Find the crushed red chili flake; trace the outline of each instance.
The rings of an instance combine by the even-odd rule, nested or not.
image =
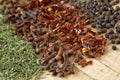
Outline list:
[[[14,32],[16,35],[20,35],[27,41],[33,42],[36,51],[40,57],[40,61],[46,70],[48,70],[54,74],[52,75],[66,76],[75,73],[75,63],[84,67],[88,65],[92,64],[92,61],[87,61],[86,58],[95,58],[99,57],[104,54],[105,50],[106,40],[103,36],[96,36],[96,31],[93,30],[87,27],[86,26],[89,21],[87,18],[82,18],[82,14],[80,9],[78,9],[74,6],[67,6],[60,1],[62,0],[31,0],[27,2],[24,2],[24,6],[18,2],[19,3],[11,3],[14,5],[9,8],[16,11],[16,14],[9,13],[5,13],[7,8],[5,4],[4,7],[3,13],[8,17],[6,21],[11,22],[14,24],[13,28]],[[12,19],[7,16],[9,15],[14,16],[15,19]]]

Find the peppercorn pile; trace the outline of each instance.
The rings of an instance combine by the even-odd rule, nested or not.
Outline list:
[[[104,54],[105,50],[106,40],[102,35],[98,36],[97,35],[96,30],[86,27],[86,25],[90,22],[89,18],[85,16],[84,18],[82,15],[82,8],[80,9],[74,6],[70,6],[66,5],[67,1],[68,0],[31,0],[27,1],[21,0],[20,1],[16,0],[1,0],[1,2],[3,6],[2,13],[6,15],[5,23],[12,23],[13,25],[12,29],[13,29],[14,34],[21,36],[25,40],[33,43],[34,48],[36,49],[36,53],[40,56],[40,61],[46,70],[48,70],[54,74],[52,75],[66,76],[75,73],[75,64],[81,65],[83,67],[88,66],[86,65],[92,64],[92,61],[87,61],[86,58],[95,58],[99,57]]]
[[[96,29],[97,30],[97,34],[100,35],[104,33],[105,33],[105,38],[107,38],[110,42],[110,44],[113,44],[112,49],[115,50],[116,50],[115,45],[117,45],[115,44],[120,45],[120,25],[116,23],[120,20],[120,7],[118,6],[116,6],[115,5],[120,3],[120,0],[90,0],[82,2],[81,2],[78,0],[79,1],[70,0],[71,5],[77,6],[84,14],[81,16],[86,17],[90,20],[91,27]],[[115,7],[114,9],[113,6],[115,6]]]

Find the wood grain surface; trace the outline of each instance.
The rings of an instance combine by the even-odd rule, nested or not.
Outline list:
[[[84,67],[86,68],[82,68],[79,66],[77,66],[79,71],[77,71],[79,72],[73,75],[68,76],[63,78],[52,76],[51,73],[47,72],[46,72],[42,75],[42,79],[39,80],[120,80],[120,51],[120,46],[117,46],[119,49],[118,49],[115,51],[112,50],[110,45],[109,45],[105,48],[107,49],[105,55],[104,55],[99,59],[93,59],[92,62],[93,60],[93,65],[89,66]],[[118,23],[119,25],[120,23],[120,22]],[[118,4],[119,5],[120,7],[120,4]]]

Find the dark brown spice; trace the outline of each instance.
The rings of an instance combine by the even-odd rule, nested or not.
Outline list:
[[[113,38],[111,41],[112,44],[115,44],[115,40]]]
[[[113,50],[116,50],[117,48],[114,44],[112,47]]]
[[[118,33],[120,33],[120,28],[117,28],[116,31]]]
[[[114,32],[111,28],[110,31],[109,29],[107,33],[110,34],[114,34]]]
[[[94,23],[92,23],[91,26],[92,28],[96,28],[96,24]]]
[[[117,41],[116,39],[116,44],[120,44],[120,39],[118,39]]]
[[[109,34],[107,32],[105,35],[106,38],[109,38]]]

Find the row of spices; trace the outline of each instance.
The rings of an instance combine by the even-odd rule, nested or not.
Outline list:
[[[99,57],[105,53],[106,40],[107,36],[105,39],[104,35],[100,35],[99,30],[100,29],[104,30],[103,29],[103,28],[107,30],[107,34],[109,33],[108,37],[109,36],[113,34],[117,34],[119,31],[119,27],[115,27],[116,31],[116,32],[113,31],[111,32],[112,28],[103,27],[101,21],[100,23],[102,17],[101,16],[103,15],[104,18],[103,22],[109,18],[104,15],[105,13],[100,16],[98,18],[97,15],[100,15],[99,11],[95,11],[99,9],[99,6],[107,5],[106,11],[106,13],[108,8],[107,6],[111,6],[106,3],[101,1],[103,0],[96,1],[92,0],[91,4],[89,1],[85,2],[81,2],[73,1],[75,3],[69,4],[72,0],[22,0],[1,0],[0,2],[3,6],[3,8],[1,12],[6,15],[6,19],[3,21],[6,23],[12,23],[13,25],[12,30],[13,28],[13,33],[20,36],[25,40],[33,43],[34,48],[36,49],[36,53],[37,53],[40,59],[41,64],[43,65],[45,69],[53,73],[53,75],[66,76],[70,74],[76,73],[75,66],[76,63],[81,66],[84,67],[93,63],[90,59],[89,61],[85,58],[95,58]],[[85,25],[89,25],[87,24],[92,24],[92,28],[95,23],[94,28],[96,29],[89,28]],[[105,25],[109,23],[110,24],[112,23],[112,25],[116,23],[116,21],[108,22],[105,22]],[[114,11],[114,12],[117,16],[118,17],[119,10]],[[95,21],[95,19],[99,20],[100,21]],[[100,4],[95,8],[97,4]],[[96,5],[91,5],[94,3]],[[114,10],[112,7],[110,7],[110,8]],[[115,46],[113,48],[115,51]],[[94,11],[93,8],[96,9]]]

